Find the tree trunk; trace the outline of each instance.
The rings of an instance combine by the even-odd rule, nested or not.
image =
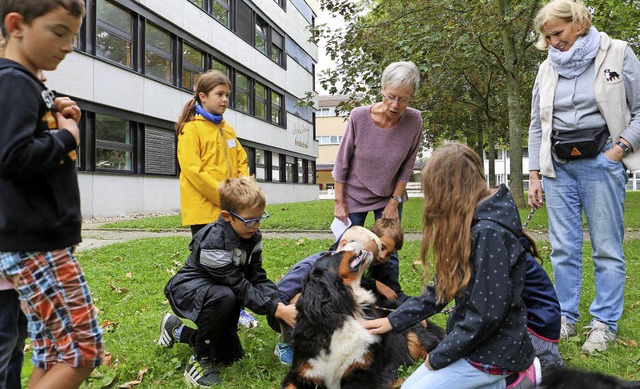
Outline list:
[[[508,21],[511,10],[510,0],[499,0],[500,10],[503,16],[502,32],[506,74],[507,82],[507,97],[509,117],[510,177],[508,181],[509,187],[517,206],[521,208],[525,207],[525,203],[523,185],[522,162],[522,115],[517,68],[517,62],[513,32],[511,25]]]

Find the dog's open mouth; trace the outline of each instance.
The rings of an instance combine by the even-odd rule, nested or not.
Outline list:
[[[350,263],[350,268],[352,272],[358,272],[360,271],[362,267],[366,266],[371,258],[372,258],[372,254],[368,251],[366,250],[362,250]]]

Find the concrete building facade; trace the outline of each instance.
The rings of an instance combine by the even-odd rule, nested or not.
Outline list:
[[[348,120],[348,115],[344,114],[336,117],[336,107],[341,102],[349,99],[345,96],[340,96],[318,95],[318,102],[319,109],[316,113],[316,139],[319,145],[318,156],[316,163],[316,179],[319,189],[323,191],[334,187],[334,181],[331,173],[335,164],[336,157]]]
[[[193,87],[199,74],[213,68],[226,72],[232,83],[230,106],[224,116],[234,127],[249,156],[250,169],[264,189],[269,203],[313,200],[318,198],[318,188],[315,181],[318,146],[315,136],[313,108],[298,104],[299,100],[313,90],[318,52],[317,46],[309,42],[310,32],[308,27],[314,24],[318,6],[315,0],[86,0],[87,13],[74,50],[54,73],[47,74],[49,86],[61,94],[70,96],[78,102],[83,112],[78,163],[84,217],[179,210],[179,187],[174,124],[184,105],[193,95]]]

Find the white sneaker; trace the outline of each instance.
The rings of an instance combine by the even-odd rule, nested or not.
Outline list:
[[[590,329],[585,342],[582,347],[582,353],[590,355],[599,352],[604,352],[607,348],[607,343],[615,341],[615,333],[611,331],[608,325],[593,319],[591,326],[584,327]]]
[[[249,329],[256,328],[258,325],[258,320],[250,314],[243,309],[241,309],[240,314],[238,321],[238,325],[239,324]]]
[[[577,328],[576,323],[570,323],[566,321],[566,316],[561,316],[561,320],[560,339],[564,340],[568,340],[570,337],[577,336]]]

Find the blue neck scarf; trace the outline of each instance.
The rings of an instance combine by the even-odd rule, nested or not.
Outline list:
[[[549,48],[548,57],[552,65],[560,76],[571,79],[580,76],[594,60],[598,53],[600,45],[600,35],[597,29],[592,26],[586,35],[579,37],[568,51],[563,52],[551,46]]]
[[[219,124],[221,123],[223,119],[223,115],[213,114],[212,114],[208,112],[204,109],[201,106],[197,101],[195,109],[196,113],[202,116],[206,119],[214,123],[215,124]]]

